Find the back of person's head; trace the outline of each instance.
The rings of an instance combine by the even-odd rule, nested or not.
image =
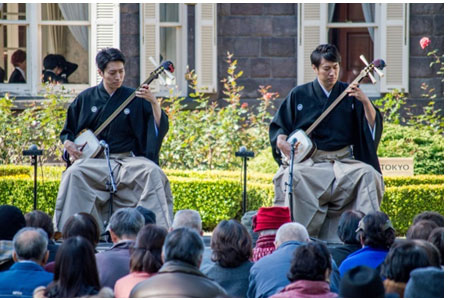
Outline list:
[[[349,210],[344,212],[341,216],[339,220],[337,231],[338,237],[339,235],[340,240],[346,244],[360,244],[360,242],[357,238],[356,230],[360,221],[365,215],[359,211]]]
[[[11,58],[11,62],[15,67],[26,60],[26,52],[20,49],[18,49],[12,54]]]
[[[425,268],[419,268],[412,271],[410,275],[410,278],[406,285],[404,293],[404,298],[444,298],[444,271],[442,268],[434,267],[429,267]]]
[[[111,62],[115,61],[119,61],[125,64],[125,58],[123,54],[119,49],[113,48],[105,48],[98,52],[96,56],[96,62],[98,69],[102,71],[103,73],[106,68],[108,63]]]
[[[167,230],[163,227],[152,224],[147,224],[139,232],[137,236],[135,246],[131,248],[130,267],[130,272],[137,272],[156,273],[162,265],[162,257],[161,259],[162,248],[164,244],[165,237],[167,236]]]
[[[292,282],[299,280],[323,281],[327,280],[327,273],[331,272],[332,266],[331,255],[325,244],[321,242],[310,242],[296,248],[293,255],[290,269],[287,275],[288,279]]]
[[[48,70],[52,70],[57,67],[60,67],[57,56],[54,54],[49,54],[45,56],[43,60],[43,64],[44,68]]]
[[[47,234],[49,239],[52,239],[54,234],[54,229],[52,220],[50,216],[44,212],[39,210],[35,210],[25,214],[26,226],[30,227],[34,227],[43,229]]]
[[[145,223],[145,225],[152,224],[156,224],[156,216],[154,212],[142,206],[137,206],[136,209],[143,215]]]
[[[317,68],[321,65],[322,58],[328,61],[333,62],[341,63],[341,56],[338,50],[335,45],[331,44],[321,44],[312,52],[310,58],[312,66],[313,65],[317,67]]]
[[[191,265],[195,267],[199,267],[201,262],[204,249],[203,242],[198,232],[190,228],[184,227],[179,228],[175,229],[168,234],[165,240],[163,248],[163,253],[164,263],[171,261],[180,261]]]
[[[426,211],[416,215],[413,220],[413,224],[415,224],[419,222],[420,221],[425,220],[434,222],[437,226],[438,227],[444,227],[444,216],[437,212],[433,211]]]
[[[187,227],[195,230],[201,235],[203,234],[202,227],[202,222],[201,217],[198,211],[189,209],[185,209],[187,210],[181,210],[177,211],[174,217],[174,219],[170,230],[172,230],[183,227]]]
[[[367,266],[361,265],[348,270],[342,278],[339,287],[339,297],[344,298],[385,298],[385,291],[382,279],[377,271]]]
[[[22,228],[26,226],[26,222],[23,214],[21,210],[15,206],[7,205],[0,205],[0,240],[12,240],[15,234]]]
[[[252,256],[252,240],[250,235],[244,226],[236,220],[223,220],[215,228],[212,234],[211,243],[211,248],[212,252],[211,256],[211,260],[218,263],[221,267],[230,268],[236,267],[249,260]]]
[[[91,242],[80,236],[75,236],[64,241],[59,248],[55,260],[55,265],[54,280],[46,289],[45,296],[52,298],[72,298],[84,296],[89,293],[89,289],[93,288],[98,291],[100,288],[99,278],[96,263],[94,249]]]
[[[47,258],[47,250],[48,240],[46,232],[40,228],[24,227],[16,233],[13,239],[14,253],[15,259],[19,261],[27,260],[31,260],[40,263],[45,263]]]
[[[443,227],[440,227],[436,228],[431,232],[429,236],[428,241],[429,242],[436,246],[436,247],[439,251],[441,256],[441,260],[440,261],[441,265],[444,265],[444,229]]]
[[[430,263],[427,254],[423,248],[418,246],[414,242],[406,240],[399,240],[392,245],[384,261],[381,266],[381,275],[386,278],[398,282],[406,283],[408,281],[411,271],[415,269],[430,266]]]
[[[134,208],[122,208],[114,212],[110,219],[108,229],[113,232],[120,239],[135,239],[140,229],[144,226],[145,220],[143,216],[139,211]]]
[[[357,237],[362,240],[363,244],[366,246],[370,246],[376,248],[382,248],[387,249],[394,243],[395,239],[395,231],[389,218],[384,212],[378,211],[367,214],[367,215],[362,218],[358,226],[357,233]]]
[[[422,247],[425,251],[428,257],[430,264],[430,266],[440,267],[441,265],[441,256],[439,250],[435,245],[430,242],[424,240],[418,239],[416,240],[410,240],[414,243],[420,247]]]
[[[409,227],[409,228],[406,234],[407,239],[417,239],[428,240],[428,238],[431,232],[436,228],[438,228],[438,226],[432,221],[424,220],[422,220],[418,222]]]
[[[253,227],[255,232],[260,232],[270,230],[278,230],[282,225],[291,221],[290,212],[289,207],[274,206],[272,207],[263,207],[259,208],[257,214],[253,218]]]
[[[82,213],[77,213],[69,218],[66,222],[63,227],[62,233],[62,237],[64,240],[75,236],[81,236],[85,238],[90,241],[94,249],[99,242],[100,232],[99,226],[95,218],[91,215],[87,213],[81,212]]]
[[[310,241],[309,236],[309,235],[306,229],[302,224],[295,222],[288,222],[290,223],[283,224],[277,231],[275,239],[275,243],[276,247],[278,247],[282,244],[289,241],[308,242]]]

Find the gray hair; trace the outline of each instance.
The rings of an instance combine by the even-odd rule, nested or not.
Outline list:
[[[167,235],[164,244],[163,249],[164,261],[167,262],[173,260],[178,260],[192,265],[196,267],[200,265],[204,248],[203,242],[198,232],[193,229],[185,227],[181,227],[174,230]]]
[[[145,220],[142,214],[135,208],[121,208],[115,212],[111,217],[109,224],[108,229],[112,230],[119,238],[126,236],[130,237],[134,236],[135,237],[138,233],[140,229],[144,226]]]
[[[183,227],[187,227],[196,230],[200,235],[202,231],[202,221],[199,212],[195,210],[187,209],[185,210],[179,210],[175,215],[172,225],[172,229],[175,229]]]
[[[290,241],[309,242],[309,235],[306,229],[302,224],[295,222],[290,222],[282,225],[277,231],[275,239],[275,244],[280,245],[285,242]]]
[[[33,260],[42,261],[46,255],[48,243],[48,239],[47,234],[44,230],[40,228],[28,227],[24,227],[16,233],[13,239],[14,252],[15,252],[19,260]]]

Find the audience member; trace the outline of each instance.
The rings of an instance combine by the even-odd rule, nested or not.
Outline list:
[[[11,58],[11,62],[12,64],[15,68],[13,72],[11,74],[9,78],[9,83],[26,83],[26,66],[27,68],[26,59],[26,52],[20,49],[18,49],[12,54]]]
[[[156,216],[154,212],[142,206],[137,206],[136,208],[143,216],[145,221],[145,225],[152,224],[156,224]]]
[[[14,264],[13,255],[12,257],[13,249],[13,244],[12,240],[16,233],[22,228],[26,226],[25,219],[20,209],[14,206],[8,205],[0,205],[0,271],[8,270],[10,266]]]
[[[385,292],[382,279],[377,271],[369,267],[361,265],[351,269],[346,272],[342,279],[340,283],[339,293],[339,297],[344,298],[385,298]]]
[[[361,248],[361,244],[356,235],[356,231],[358,227],[360,220],[364,217],[364,213],[358,211],[350,210],[346,210],[340,217],[338,225],[337,232],[339,239],[345,244],[329,248],[331,254],[337,265],[340,266],[341,262],[350,254],[360,249]]]
[[[410,278],[407,283],[404,294],[405,298],[444,298],[444,270],[440,268],[432,267],[425,268],[420,268],[413,270],[410,274]]]
[[[356,251],[348,256],[341,264],[339,270],[342,278],[348,270],[357,266],[364,265],[376,269],[384,260],[388,252],[390,247],[395,242],[395,231],[389,218],[384,212],[379,211],[367,214],[360,222],[357,230],[359,239],[363,248]]]
[[[47,261],[48,263],[54,261],[58,249],[58,245],[54,242],[54,228],[52,220],[50,216],[44,212],[39,210],[35,210],[25,214],[26,226],[31,227],[40,228],[44,230],[47,234],[48,238],[48,243],[49,257]]]
[[[34,292],[34,298],[40,298],[44,297],[51,298],[74,298],[90,296],[100,297],[101,296],[112,298],[114,295],[112,290],[108,288],[100,288],[99,278],[95,261],[95,255],[92,243],[83,237],[79,236],[75,236],[68,239],[63,242],[58,251],[55,260],[55,272],[53,281],[47,286],[38,287]]]
[[[217,225],[212,234],[211,245],[212,250],[211,259],[214,263],[200,270],[208,277],[212,279],[225,289],[228,295],[232,297],[245,298],[247,294],[249,271],[252,265],[250,261],[252,254],[252,242],[250,234],[242,224],[235,220],[224,220]]]
[[[253,219],[253,225],[254,231],[258,233],[258,238],[255,246],[253,250],[253,261],[256,262],[261,258],[267,255],[272,253],[275,249],[274,242],[276,234],[277,229],[284,224],[291,221],[289,207],[284,207],[276,206],[274,207],[261,207],[256,214]]]
[[[248,211],[242,216],[241,221],[242,225],[246,228],[250,235],[252,239],[252,247],[253,249],[256,245],[256,242],[258,238],[258,234],[254,231],[253,224],[253,219],[257,212],[256,210],[251,210],[253,211]]]
[[[329,279],[332,267],[331,259],[331,255],[325,244],[318,242],[309,242],[308,244],[299,246],[294,252],[289,272],[287,276],[291,283],[285,287],[278,293],[270,297],[273,298],[308,298],[312,297],[317,298],[330,298],[337,297],[337,294],[330,291]]]
[[[40,228],[25,227],[18,231],[14,237],[13,242],[14,247],[13,254],[14,263],[9,270],[0,273],[0,297],[32,297],[34,289],[39,286],[49,284],[53,279],[53,274],[45,271],[43,266],[48,258],[47,241],[47,234]]]
[[[164,263],[158,273],[148,279],[137,284],[130,293],[130,297],[135,298],[169,297],[173,298],[188,297],[214,298],[227,296],[225,290],[213,281],[207,278],[204,274],[199,271],[204,247],[203,242],[198,232],[192,229],[183,227],[175,229],[168,234],[165,240],[163,248],[163,259]]]
[[[172,225],[169,229],[169,232],[174,230],[178,228],[185,227],[190,228],[198,232],[200,236],[203,236],[202,223],[201,217],[198,211],[189,209],[184,209],[186,210],[180,210],[176,212]]]
[[[399,240],[392,245],[381,267],[381,274],[385,279],[383,283],[387,294],[396,294],[403,299],[404,295],[404,291],[406,284],[409,279],[411,271],[417,268],[421,268],[431,266],[427,255],[424,249],[415,244],[414,242],[406,240]]]
[[[161,253],[165,238],[167,234],[167,229],[153,224],[147,224],[139,232],[137,236],[135,245],[130,250],[131,255],[130,260],[130,274],[127,275],[117,280],[114,289],[115,298],[128,298],[132,289],[133,289],[136,284],[156,274],[162,265]]]
[[[443,267],[444,263],[444,229],[443,227],[439,227],[437,228],[436,228],[431,232],[429,236],[428,241],[429,242],[436,246],[440,253],[440,259],[441,257],[440,263]]]
[[[44,58],[43,63],[44,69],[42,78],[43,82],[58,83],[68,83],[68,76],[72,74],[78,67],[78,65],[67,61],[62,55],[58,54],[49,54]]]
[[[101,286],[105,286],[113,288],[117,280],[130,273],[130,250],[134,245],[138,232],[144,225],[144,218],[140,212],[135,208],[120,208],[111,217],[109,223],[108,228],[113,244],[111,248],[103,252],[96,254],[97,267],[99,274],[100,282]]]
[[[434,222],[437,226],[438,227],[444,227],[444,216],[437,212],[433,211],[426,211],[416,215],[413,220],[413,224],[415,224],[419,222],[420,221],[425,220]]]
[[[310,241],[308,233],[305,227],[299,223],[291,222],[283,225],[277,230],[275,241],[276,250],[272,253],[255,262],[250,270],[249,281],[249,288],[247,293],[247,297],[252,298],[267,298],[278,292],[287,285],[289,284],[289,280],[287,274],[290,268],[294,252],[297,247]],[[331,289],[334,293],[338,291],[340,278],[336,264],[332,261]]]
[[[93,216],[84,212],[80,212],[82,213],[77,213],[69,218],[63,228],[62,237],[63,240],[67,240],[68,238],[77,236],[81,236],[87,239],[92,245],[95,252],[95,248],[99,242],[100,230],[96,220]],[[46,271],[54,273],[55,261],[53,261],[48,263],[45,267]]]
[[[441,267],[441,257],[439,251],[437,247],[431,243],[427,241],[419,239],[420,240],[410,240],[420,247],[422,247],[425,251],[426,252],[431,266],[437,267]]]
[[[409,227],[409,228],[406,234],[406,238],[411,240],[413,239],[417,239],[428,240],[428,238],[430,234],[434,229],[439,227],[432,221],[422,220],[418,222]]]

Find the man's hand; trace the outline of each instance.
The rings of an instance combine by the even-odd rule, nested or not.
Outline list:
[[[146,100],[151,104],[156,125],[159,127],[160,123],[161,115],[161,107],[159,103],[156,98],[150,90],[149,85],[147,84],[143,84],[136,92],[136,96],[142,98]]]
[[[73,142],[69,140],[66,140],[64,143],[64,147],[69,154],[71,158],[72,158],[75,160],[79,159],[82,155],[82,150],[86,144],[87,142],[82,145],[77,145]]]
[[[369,124],[372,129],[374,128],[376,113],[376,112],[371,103],[369,99],[363,92],[359,87],[358,83],[354,83],[349,86],[347,90],[349,91],[348,95],[350,96],[354,96],[357,100],[363,103],[366,118]]]
[[[291,146],[289,142],[287,142],[287,136],[285,135],[279,135],[277,138],[277,146],[280,151],[288,158],[290,158]],[[300,143],[301,142],[297,142],[295,145],[295,152],[297,155],[298,151],[298,146]]]

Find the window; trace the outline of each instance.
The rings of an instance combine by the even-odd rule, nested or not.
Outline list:
[[[42,84],[44,67],[43,60],[49,54],[58,54],[64,56],[65,60],[78,65],[77,69],[67,77],[69,88],[76,93],[87,87],[95,73],[90,72],[90,66],[93,62],[90,58],[91,45],[90,34],[91,20],[88,3],[46,3],[42,4],[20,3],[5,3],[0,5],[0,51],[2,55],[0,66],[4,71],[5,75],[2,82],[0,79],[0,93],[9,93],[13,96],[36,96],[44,90]],[[19,49],[26,52],[26,64],[23,69],[25,83],[8,83],[9,77],[18,68],[11,63],[12,54]]]
[[[174,64],[175,68],[175,73],[172,79],[165,76],[166,81],[156,80],[151,84],[152,90],[160,96],[167,96],[170,88],[174,88],[186,96],[187,90],[187,84],[184,78],[184,74],[187,63],[187,6],[184,4],[175,4],[170,3],[166,4],[146,3],[141,5],[141,25],[142,31],[141,50],[141,82],[143,82],[156,67],[162,62],[168,60]]]

